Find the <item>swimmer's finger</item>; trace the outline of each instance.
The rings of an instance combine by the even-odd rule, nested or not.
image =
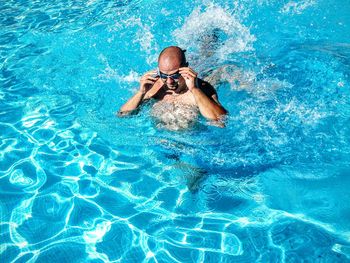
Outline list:
[[[193,69],[188,67],[189,68],[187,68],[190,73],[197,74]]]
[[[193,75],[188,73],[181,73],[181,77],[182,76],[187,79],[193,78],[197,77]]]
[[[183,72],[179,72],[182,77],[186,77],[187,75],[187,73]]]
[[[143,76],[141,79],[141,81],[150,80],[152,80],[155,81],[159,79],[157,77],[147,76]]]
[[[197,75],[197,73],[192,70],[188,68],[184,69],[185,68],[181,69],[180,67],[179,73],[181,74],[185,73],[189,74],[194,77],[198,76]]]
[[[189,69],[189,73],[194,76],[197,76],[197,72],[193,71],[195,70]]]
[[[186,77],[188,77],[190,75],[186,72],[180,72],[181,76]]]
[[[157,72],[149,72],[151,73],[147,73],[143,76],[156,76],[157,74]]]
[[[153,82],[157,81],[157,78],[154,78],[149,76],[145,76],[141,78],[142,83],[143,82],[148,81],[153,81]]]
[[[195,78],[196,76],[197,78],[197,74],[193,72],[188,72],[188,76],[189,75]]]
[[[146,75],[144,76],[148,75],[146,76],[151,76],[158,75],[157,72],[157,70],[153,70],[151,71],[150,71],[144,74]]]
[[[183,67],[181,68],[179,68],[179,73],[186,72],[190,71],[189,70],[189,68]]]
[[[143,82],[146,84],[148,84],[153,85],[155,82],[151,80],[147,80]]]
[[[156,78],[149,77],[144,80],[147,81],[156,82],[157,80],[157,78]]]

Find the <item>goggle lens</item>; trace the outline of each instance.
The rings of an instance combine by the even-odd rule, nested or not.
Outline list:
[[[177,73],[179,72],[170,75],[160,72],[159,68],[158,70],[158,76],[159,74],[160,78],[165,79],[170,78],[174,80],[174,81],[178,81],[181,75],[180,73]]]

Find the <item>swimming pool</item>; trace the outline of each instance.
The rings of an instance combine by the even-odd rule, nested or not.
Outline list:
[[[350,189],[350,101],[349,97],[350,47],[350,4],[333,1],[182,1],[24,1],[2,1],[0,8],[0,219],[0,262],[318,262],[350,262]],[[157,128],[149,114],[151,105],[145,105],[139,114],[129,118],[115,118],[114,113],[136,89],[139,76],[155,67],[159,52],[165,47],[174,44],[186,48],[189,62],[203,76],[218,76],[215,81],[220,101],[230,112],[224,129],[208,124],[203,118],[192,129],[177,131]]]

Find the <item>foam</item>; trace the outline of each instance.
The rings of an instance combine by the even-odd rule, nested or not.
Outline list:
[[[158,102],[153,106],[152,111],[152,115],[156,120],[158,128],[164,128],[170,130],[182,130],[190,128],[194,123],[197,119],[198,115],[198,111],[197,107],[192,107],[194,106],[173,103],[165,102]]]
[[[218,5],[213,4],[206,6],[203,11],[200,7],[195,8],[185,21],[181,28],[175,30],[173,33],[179,45],[191,49],[201,48],[207,52],[214,52],[220,59],[225,60],[229,54],[234,53],[254,50],[253,44],[256,39],[254,35],[251,34],[249,28],[242,24],[237,17],[228,10]]]
[[[152,63],[156,62],[158,57],[157,53],[159,49],[157,42],[153,34],[149,25],[150,21],[143,21],[141,17],[137,16],[131,16],[131,17],[121,22],[115,28],[128,28],[132,29],[132,28],[136,29],[135,36],[132,41],[132,42],[140,45],[140,50],[146,53],[146,61],[148,65],[152,65]]]
[[[305,1],[301,1],[295,2],[296,1],[291,1],[286,4],[281,8],[280,12],[283,13],[301,14],[304,10],[316,4],[316,1],[314,0],[303,0]]]

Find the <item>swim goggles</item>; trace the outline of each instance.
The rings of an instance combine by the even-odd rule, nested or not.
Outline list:
[[[181,76],[182,75],[178,72],[175,73],[170,75],[163,73],[158,69],[160,68],[157,68],[157,73],[160,78],[163,79],[171,78],[172,79],[176,82],[178,81]]]

